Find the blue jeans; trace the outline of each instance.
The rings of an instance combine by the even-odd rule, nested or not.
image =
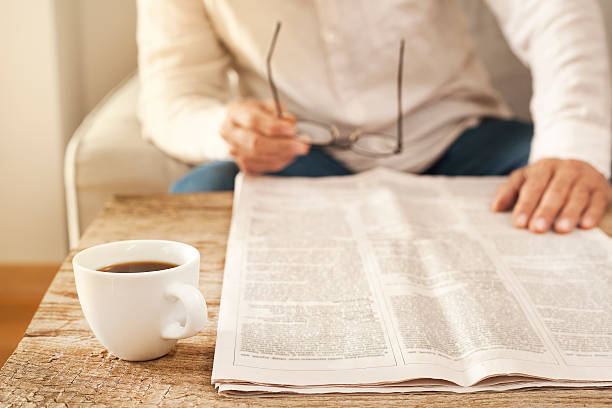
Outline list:
[[[462,175],[466,176],[507,175],[512,171],[527,164],[533,132],[533,126],[519,121],[487,118],[482,121],[479,126],[466,130],[429,169],[422,174],[457,176]],[[183,193],[203,191],[216,191],[233,190],[235,177],[240,170],[233,161],[215,161],[196,168],[172,185],[170,192],[175,193]],[[351,171],[320,149],[314,148],[305,156],[300,156],[284,170],[270,175],[288,177],[317,177],[350,175]]]

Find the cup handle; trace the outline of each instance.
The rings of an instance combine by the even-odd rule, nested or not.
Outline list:
[[[199,332],[204,327],[207,322],[207,309],[205,300],[201,292],[196,287],[182,283],[172,283],[166,290],[165,295],[166,299],[173,301],[179,301],[183,303],[186,314],[186,320],[183,326],[178,322],[172,322],[162,329],[161,337],[164,339],[181,339],[193,336]]]

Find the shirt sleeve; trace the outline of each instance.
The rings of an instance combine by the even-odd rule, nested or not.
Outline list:
[[[605,33],[600,9],[595,0],[564,1],[560,0],[487,0],[515,54],[531,69],[533,84],[533,97],[530,106],[535,128],[534,138],[531,147],[530,162],[549,157],[581,160],[590,164],[606,177],[610,177],[611,157],[611,97],[609,63]]]
[[[143,136],[151,141],[166,153],[184,162],[195,164],[211,159],[227,157],[228,147],[218,133],[225,114],[225,104],[229,97],[228,71],[231,59],[217,37],[208,18],[202,0],[138,0],[138,24],[137,33],[140,87],[139,114],[143,127]]]

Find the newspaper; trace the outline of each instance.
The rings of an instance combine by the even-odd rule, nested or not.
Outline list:
[[[577,387],[612,386],[612,245],[602,230],[578,230],[566,235],[551,233],[537,235],[511,227],[511,215],[491,212],[490,203],[501,178],[452,178],[417,176],[377,168],[357,175],[314,179],[238,176],[227,253],[212,380],[220,393],[230,395],[264,395],[294,393],[375,393],[430,391],[467,392],[549,386]]]

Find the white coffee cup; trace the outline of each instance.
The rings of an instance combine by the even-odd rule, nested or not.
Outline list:
[[[103,346],[116,356],[124,360],[137,361],[151,360],[167,354],[179,339],[196,335],[207,323],[207,310],[204,298],[198,288],[200,255],[196,248],[183,243],[159,240],[133,240],[115,242],[95,246],[79,252],[73,259],[74,274],[78,296],[85,316],[93,332]],[[132,273],[101,272],[97,270],[109,265],[140,261],[151,261],[178,264],[173,268],[156,271]]]

